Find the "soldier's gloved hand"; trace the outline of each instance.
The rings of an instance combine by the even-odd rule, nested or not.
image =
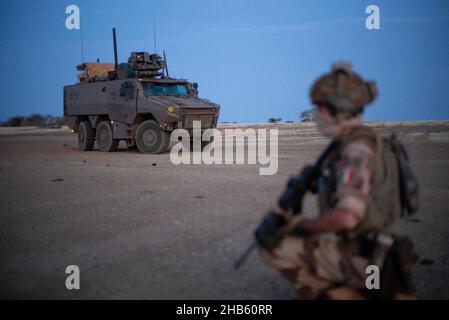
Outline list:
[[[286,218],[283,216],[273,211],[270,211],[263,220],[255,232],[255,237],[258,245],[267,250],[271,250],[275,248],[279,244],[281,239],[280,230],[283,227],[287,224]]]

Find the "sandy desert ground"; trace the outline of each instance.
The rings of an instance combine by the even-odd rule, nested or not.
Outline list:
[[[279,128],[279,170],[275,176],[259,176],[259,165],[173,165],[168,154],[146,155],[123,148],[113,153],[78,151],[76,137],[68,129],[0,128],[0,298],[91,299],[291,299],[296,296],[290,285],[273,270],[263,265],[257,254],[252,255],[240,270],[233,271],[233,263],[250,243],[254,229],[268,208],[275,202],[288,177],[316,157],[327,142],[318,132],[313,124],[281,124],[269,126]],[[422,193],[422,209],[415,217],[402,221],[397,228],[398,232],[412,236],[421,259],[414,268],[418,299],[449,299],[449,121],[441,122],[379,122],[371,123],[380,134],[396,133],[406,146],[421,183]],[[65,267],[73,264],[79,266],[81,273],[81,289],[69,291],[65,287]],[[314,198],[306,198],[305,212],[315,214]],[[241,128],[262,128],[268,125],[242,125]],[[239,125],[221,125],[222,129]]]

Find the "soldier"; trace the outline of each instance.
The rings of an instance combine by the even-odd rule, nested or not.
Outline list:
[[[399,179],[400,171],[394,153],[386,151],[385,140],[378,137],[374,131],[362,124],[361,115],[365,106],[373,101],[377,95],[376,84],[371,81],[365,81],[345,63],[335,63],[330,73],[324,75],[315,82],[311,90],[311,99],[315,107],[315,120],[321,133],[335,140],[318,165],[305,167],[300,176],[301,183],[292,179],[278,205],[266,217],[255,233],[260,254],[264,261],[278,270],[294,284],[300,297],[305,298],[355,299],[370,298],[414,298],[410,275],[410,266],[416,260],[409,240],[392,235],[387,229],[402,216],[403,209]],[[302,200],[301,189],[317,193],[319,202],[319,216],[310,220],[298,215],[293,217],[290,213],[298,210],[298,205],[291,204]],[[370,290],[366,289],[367,269],[368,265],[376,265],[380,271],[380,290]]]

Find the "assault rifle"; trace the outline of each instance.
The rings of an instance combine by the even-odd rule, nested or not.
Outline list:
[[[318,177],[322,175],[322,169],[325,159],[339,146],[340,142],[334,139],[322,153],[314,165],[307,166],[297,175],[290,178],[288,182],[285,190],[278,200],[278,206],[286,212],[292,211],[293,215],[301,214],[302,208],[303,199],[308,191],[316,192],[316,181]],[[255,239],[240,258],[235,262],[234,267],[235,270],[239,269],[248,256],[257,248],[257,242]]]

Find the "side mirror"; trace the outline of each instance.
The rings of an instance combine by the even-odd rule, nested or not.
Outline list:
[[[196,91],[198,88],[198,83],[193,83],[193,87],[195,88]]]
[[[129,82],[125,82],[121,85],[120,92],[120,96],[125,97],[128,99],[132,99],[134,96],[135,88],[133,84]]]

